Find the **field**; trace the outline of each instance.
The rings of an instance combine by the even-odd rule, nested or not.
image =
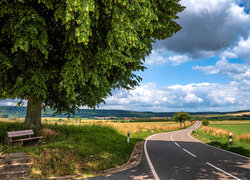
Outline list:
[[[171,122],[127,123],[116,123],[109,121],[87,121],[75,122],[74,119],[71,121],[59,121],[55,119],[50,119],[47,123],[43,123],[43,128],[41,132],[35,134],[44,136],[41,145],[12,146],[8,146],[3,143],[7,131],[22,130],[22,122],[16,122],[0,121],[0,125],[1,129],[0,134],[0,153],[19,152],[26,152],[31,155],[33,164],[32,169],[32,178],[42,178],[50,176],[59,176],[79,174],[85,177],[91,176],[95,172],[118,166],[127,162],[135,144],[139,141],[143,141],[144,138],[152,134],[151,130],[154,128],[154,133],[179,129],[179,124],[175,122]],[[126,136],[128,129],[131,132],[130,141],[127,145],[127,136]]]
[[[193,136],[206,143],[212,145],[234,152],[250,157],[250,121],[210,121],[210,122],[209,126],[202,126],[197,133],[193,132]],[[229,143],[229,132],[232,132],[232,136],[233,138],[232,143]]]

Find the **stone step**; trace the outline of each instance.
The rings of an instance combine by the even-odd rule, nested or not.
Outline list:
[[[10,172],[19,171],[29,171],[31,167],[31,164],[29,163],[24,164],[16,163],[18,164],[6,165],[0,165],[0,173]]]
[[[20,152],[22,153],[14,153],[4,154],[0,156],[1,159],[1,157],[8,158],[13,158],[22,157],[26,156],[26,153]]]
[[[31,161],[29,156],[25,156],[23,157],[19,157],[5,158],[0,159],[0,165],[6,164],[10,165],[8,164],[24,163],[30,163]]]
[[[9,180],[16,180],[25,179],[29,179],[30,173],[31,172],[27,171],[23,170],[25,171],[16,171],[10,172],[0,173],[0,179]]]

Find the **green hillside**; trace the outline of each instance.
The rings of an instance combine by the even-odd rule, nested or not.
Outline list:
[[[137,117],[141,118],[152,117],[172,117],[174,114],[174,112],[139,112],[135,111],[115,110],[95,110],[95,111],[91,109],[81,109],[80,111],[76,111],[75,115],[71,115],[72,118],[78,116],[82,118],[106,117]],[[24,118],[26,113],[26,107],[5,106],[0,106],[0,117],[9,118]],[[222,118],[223,117],[228,118],[232,116],[228,116],[225,114],[231,113],[235,113],[250,112],[249,111],[245,110],[247,111],[226,112],[201,112],[189,113],[192,115],[219,115],[217,117]],[[46,109],[46,112],[42,111],[42,117],[53,117],[53,115],[54,111],[50,109]],[[68,116],[62,115],[58,115],[54,117],[66,117]],[[217,118],[215,116],[212,118]]]

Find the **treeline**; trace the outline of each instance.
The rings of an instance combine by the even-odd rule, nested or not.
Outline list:
[[[95,111],[91,109],[82,109],[79,111],[75,111],[77,112],[69,117],[73,118],[75,117],[88,118],[92,119],[96,117],[116,117],[116,119],[127,117],[128,118],[132,118],[128,121],[137,122],[141,122],[146,121],[144,122],[153,121],[166,121],[166,119],[148,119],[151,117],[173,117],[173,116],[175,112],[139,112],[135,111],[115,110],[95,110]],[[203,117],[196,117],[199,115],[203,116],[204,115],[214,115],[210,117],[204,117],[211,120],[248,120],[250,119],[249,115],[235,116],[229,116],[225,114],[232,113],[237,113],[250,112],[246,110],[246,111],[224,112],[193,112],[189,113],[192,115],[196,115],[193,117],[196,119],[200,119],[205,118]],[[26,114],[26,107],[4,106],[0,106],[0,117],[5,118],[13,119],[18,118],[24,118]],[[42,112],[42,117],[50,117],[67,118],[67,116],[62,114],[63,115],[58,115],[54,116],[54,111],[50,109],[45,109],[47,110]],[[126,118],[121,120],[126,121]],[[213,116],[215,115],[219,115],[217,116]],[[147,119],[144,118],[149,118]]]

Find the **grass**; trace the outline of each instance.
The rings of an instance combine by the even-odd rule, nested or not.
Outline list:
[[[212,124],[208,126],[210,127],[214,127],[218,129],[225,129],[231,132],[239,135],[246,134],[250,133],[250,124],[244,124],[246,125],[238,124],[232,124],[234,125],[226,124]]]
[[[127,162],[133,149],[133,148],[137,141],[143,141],[144,138],[152,134],[151,130],[154,126],[154,133],[179,129],[178,123],[172,122],[133,123],[120,123],[102,122],[102,123],[95,121],[95,123],[76,123],[77,125],[58,124],[51,123],[43,124],[43,128],[41,132],[36,132],[36,135],[40,134],[44,137],[40,145],[27,144],[26,146],[6,146],[3,142],[7,132],[8,131],[22,130],[22,122],[6,122],[0,121],[0,152],[10,153],[11,152],[26,152],[31,155],[33,164],[32,169],[32,178],[41,178],[55,176],[62,176],[67,175],[80,174],[84,177],[91,176],[95,172],[118,166]],[[128,128],[131,133],[129,145],[127,143],[127,137],[126,135]]]
[[[240,154],[246,156],[250,157],[250,121],[245,121],[245,125],[242,124],[242,122],[238,121],[238,125],[236,121],[231,121],[232,124],[229,124],[229,122],[217,121],[210,121],[211,125],[210,123],[208,127],[207,126],[203,126],[199,129],[197,133],[193,131],[192,135],[196,138],[206,143],[220,148]],[[229,132],[232,132],[233,136],[232,134],[233,139],[232,143],[229,143]]]
[[[210,125],[215,124],[221,124],[236,125],[240,125],[241,124],[246,125],[244,124],[249,125],[250,125],[250,121],[248,120],[225,120],[221,121],[209,121]]]

